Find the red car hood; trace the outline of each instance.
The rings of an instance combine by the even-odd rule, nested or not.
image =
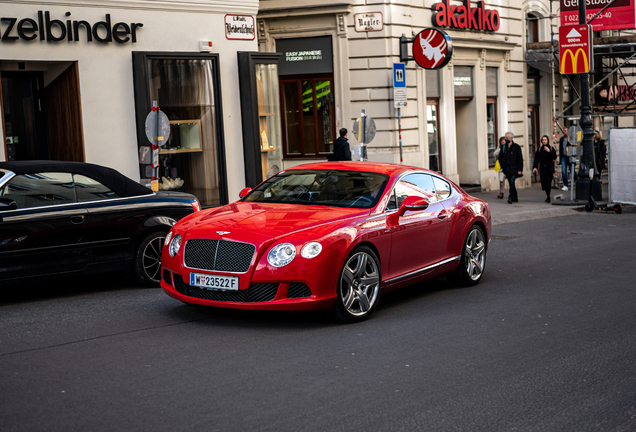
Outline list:
[[[187,238],[217,238],[221,235],[216,231],[225,231],[229,234],[222,234],[223,238],[255,242],[261,242],[293,233],[307,228],[320,226],[343,219],[368,214],[370,210],[331,207],[312,205],[278,204],[269,204],[237,202],[212,210],[202,211],[195,221],[192,221],[187,233]]]

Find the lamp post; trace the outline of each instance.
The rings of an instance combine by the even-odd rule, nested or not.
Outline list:
[[[597,201],[602,199],[601,181],[596,177],[597,170],[594,169],[595,177],[591,182],[589,172],[590,168],[595,168],[595,161],[593,143],[594,136],[593,123],[591,115],[592,110],[590,105],[589,88],[589,73],[579,74],[580,82],[581,97],[580,110],[581,114],[579,123],[583,131],[584,136],[581,144],[583,149],[579,167],[579,178],[576,183],[576,200],[588,201],[591,194]],[[586,0],[579,0],[579,24],[586,24]],[[589,62],[593,65],[593,57]]]

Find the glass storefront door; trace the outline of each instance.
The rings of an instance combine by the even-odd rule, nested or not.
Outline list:
[[[144,133],[140,138],[140,130],[154,100],[170,120],[170,137],[159,150],[159,190],[181,190],[195,195],[204,207],[226,204],[227,200],[222,134],[219,128],[221,112],[218,102],[220,87],[218,72],[218,60],[217,55],[133,53],[136,84],[144,89],[136,88],[138,139],[140,146],[141,181],[146,183],[152,175],[149,159],[142,157],[150,145]]]
[[[313,158],[326,156],[331,150],[330,146],[335,137],[335,127],[333,84],[333,77],[324,77],[289,79],[281,79],[281,97],[283,113],[283,136],[284,156],[291,158],[309,157]]]

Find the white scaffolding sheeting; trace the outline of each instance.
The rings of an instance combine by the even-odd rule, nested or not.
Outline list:
[[[610,128],[608,142],[609,168],[609,202],[636,205],[636,128]]]

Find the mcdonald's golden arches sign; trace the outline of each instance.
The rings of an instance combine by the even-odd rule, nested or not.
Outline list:
[[[593,71],[593,51],[591,35],[591,25],[582,24],[573,26],[560,26],[559,31],[560,74],[573,74],[588,73]]]

